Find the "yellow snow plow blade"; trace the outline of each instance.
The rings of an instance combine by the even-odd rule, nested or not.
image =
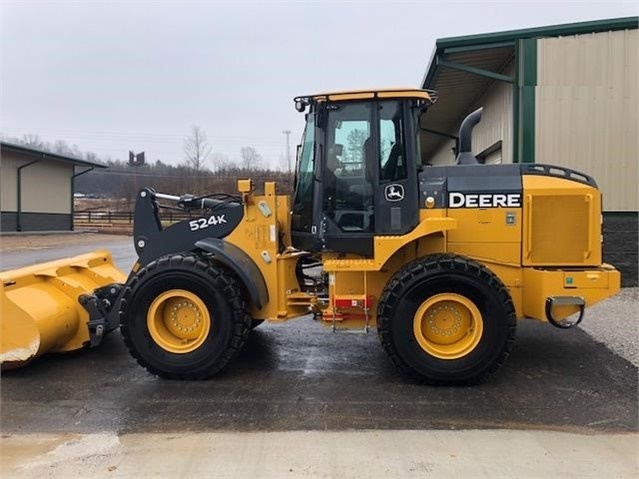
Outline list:
[[[123,283],[127,277],[114,266],[110,253],[102,250],[90,253],[0,273],[0,365],[5,369],[21,366],[32,359],[47,352],[65,352],[80,349],[89,343],[88,312],[80,305],[78,298],[83,294],[90,294],[97,288],[113,283]]]

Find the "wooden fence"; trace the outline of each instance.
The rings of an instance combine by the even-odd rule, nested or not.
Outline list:
[[[132,225],[134,218],[134,211],[90,210],[85,211],[74,211],[74,224],[79,225]],[[170,210],[160,210],[160,219],[163,224],[170,224],[192,218],[192,215],[186,212]]]

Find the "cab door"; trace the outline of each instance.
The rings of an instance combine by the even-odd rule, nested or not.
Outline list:
[[[374,180],[376,173],[375,159],[376,143],[376,130],[374,120],[376,103],[370,101],[331,102],[324,106],[326,114],[324,118],[324,135],[322,139],[323,164],[320,174],[322,185],[322,218],[320,235],[324,251],[359,254],[365,256],[372,256],[375,227],[375,207]]]
[[[370,102],[345,102],[326,105],[325,135],[323,139],[324,163],[320,176],[322,180],[322,220],[321,237],[324,250],[345,253],[353,253],[368,257],[373,256],[374,235],[404,234],[414,228],[418,221],[417,180],[414,142],[406,141],[415,135],[407,130],[406,125],[411,125],[409,103],[402,100],[383,100]]]

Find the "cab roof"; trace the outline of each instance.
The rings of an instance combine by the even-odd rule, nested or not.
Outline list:
[[[422,89],[408,88],[397,88],[393,89],[358,90],[334,92],[311,95],[300,96],[295,98],[294,101],[303,101],[306,103],[311,103],[329,101],[339,101],[358,100],[373,99],[408,98],[421,99],[433,103],[437,100],[437,95],[435,91]]]

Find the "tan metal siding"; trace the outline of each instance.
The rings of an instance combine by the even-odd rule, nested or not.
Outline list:
[[[71,214],[71,177],[73,173],[73,166],[65,163],[44,160],[22,169],[22,211],[26,213],[30,212],[37,213],[56,213]],[[34,160],[30,157],[23,157],[12,152],[3,152],[2,157],[0,181],[1,190],[0,194],[1,206],[2,211],[17,211],[17,168]]]
[[[499,141],[502,140],[502,163],[512,163],[513,135],[513,85],[502,81],[496,81],[476,103],[472,110],[483,106],[484,110],[481,122],[473,129],[473,152],[477,154],[485,150]],[[502,74],[514,76],[514,63],[512,60]]]
[[[26,162],[27,161],[21,161],[13,155],[3,152],[0,158],[0,211],[17,211],[17,167]]]
[[[72,196],[70,179],[73,173],[73,167],[67,164],[44,161],[23,169],[22,202],[24,212],[71,213],[71,200]]]
[[[477,154],[485,150],[499,141],[502,141],[502,163],[512,163],[513,113],[513,88],[512,84],[500,81],[495,81],[468,111],[469,113],[482,106],[484,107],[482,121],[473,129],[473,152]],[[453,164],[454,157],[451,151],[455,143],[451,140],[445,142],[435,153],[432,158],[426,160],[435,165]],[[514,75],[514,63],[512,60],[500,74]],[[459,131],[448,131],[452,135],[457,135]],[[463,119],[459,117],[458,128]]]
[[[535,162],[566,166],[587,173],[595,178],[603,194],[603,207],[605,211],[637,211],[639,207],[638,185],[639,133],[638,115],[639,107],[638,93],[639,87],[639,30],[628,30],[538,40],[538,86],[536,92],[536,121]]]

